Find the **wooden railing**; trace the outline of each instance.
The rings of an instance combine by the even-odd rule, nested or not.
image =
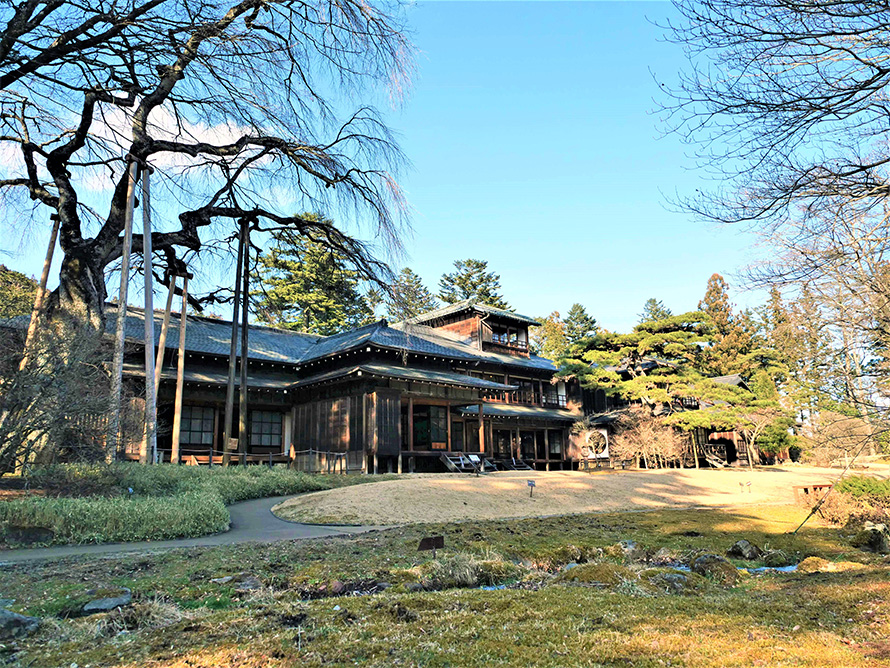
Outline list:
[[[523,351],[528,351],[528,344],[526,341],[510,338],[506,335],[492,334],[490,343],[511,349]]]
[[[482,394],[483,401],[490,402],[527,405],[555,407],[567,407],[567,396],[563,394],[546,394],[542,397],[540,393],[532,391],[489,391]]]

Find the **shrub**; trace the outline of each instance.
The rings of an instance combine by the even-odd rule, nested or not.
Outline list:
[[[424,563],[419,568],[420,579],[425,588],[437,590],[455,588],[465,588],[498,585],[517,580],[523,575],[523,569],[510,562],[498,559],[482,560],[468,553],[456,553],[442,556],[435,560]]]
[[[867,521],[879,523],[888,521],[890,517],[890,481],[876,479],[864,476],[851,476],[840,481],[819,508],[820,513],[827,521],[840,525],[858,526]],[[814,497],[812,504],[819,500]]]
[[[52,466],[35,471],[27,477],[31,487],[46,489],[48,497],[31,496],[0,504],[0,525],[8,538],[23,529],[38,528],[51,531],[53,535],[42,542],[63,543],[86,543],[153,540],[200,536],[227,530],[229,522],[227,504],[249,499],[330,489],[332,484],[325,480],[281,467],[273,468],[257,467],[205,468],[169,465],[147,466],[131,463],[117,463],[109,465],[68,464]]]

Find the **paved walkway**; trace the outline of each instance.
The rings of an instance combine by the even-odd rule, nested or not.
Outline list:
[[[53,559],[83,555],[103,555],[119,553],[147,552],[177,548],[230,545],[253,542],[268,543],[285,540],[318,538],[366,532],[381,527],[359,526],[323,526],[294,523],[281,520],[271,513],[271,508],[291,496],[281,496],[247,501],[229,506],[231,524],[230,531],[201,537],[170,540],[123,543],[0,550],[0,567],[4,564],[36,560]]]

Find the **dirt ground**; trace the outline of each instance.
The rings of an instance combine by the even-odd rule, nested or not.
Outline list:
[[[839,470],[792,466],[786,468],[772,467],[753,470],[743,469],[674,469],[643,471],[573,472],[501,472],[479,477],[463,474],[446,474],[407,476],[403,479],[336,489],[303,495],[288,500],[272,509],[282,519],[301,522],[388,525],[422,522],[445,522],[470,519],[499,519],[579,513],[676,507],[736,507],[751,504],[789,503],[794,501],[793,486],[835,481]],[[529,495],[529,480],[535,480],[533,495]]]

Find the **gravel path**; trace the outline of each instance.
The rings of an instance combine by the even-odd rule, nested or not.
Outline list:
[[[292,497],[282,496],[246,501],[229,506],[231,526],[229,531],[202,537],[173,540],[91,545],[65,546],[8,550],[0,550],[0,565],[25,561],[52,559],[58,559],[70,556],[146,552],[185,547],[230,545],[253,542],[268,543],[277,541],[326,537],[365,532],[376,528],[364,526],[344,526],[330,527],[301,524],[279,519],[269,511],[272,507]]]

